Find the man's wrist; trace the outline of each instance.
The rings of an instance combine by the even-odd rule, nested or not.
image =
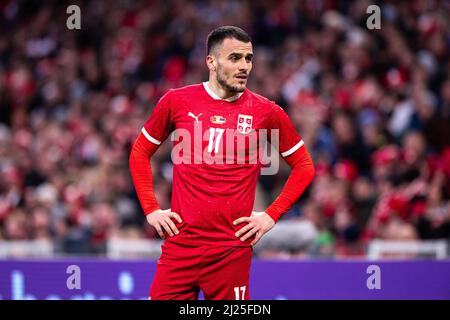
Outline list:
[[[154,212],[158,210],[160,210],[160,208],[158,207],[151,209],[145,211],[145,216],[148,216]]]
[[[276,223],[279,219],[283,213],[281,213],[276,210],[271,206],[265,210],[265,213],[269,215],[273,220]]]

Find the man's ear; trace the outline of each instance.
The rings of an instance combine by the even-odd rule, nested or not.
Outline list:
[[[217,63],[215,59],[212,55],[208,55],[206,58],[206,62],[207,66],[210,71],[216,71],[217,65]]]

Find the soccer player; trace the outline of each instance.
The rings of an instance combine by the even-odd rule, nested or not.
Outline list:
[[[291,208],[311,182],[315,173],[312,161],[300,137],[284,110],[272,101],[247,89],[246,84],[252,68],[253,53],[251,40],[247,33],[238,27],[224,26],[214,30],[208,35],[206,64],[209,70],[209,81],[168,91],[159,101],[142,129],[133,146],[130,157],[130,169],[138,197],[149,224],[153,226],[164,241],[155,276],[150,289],[150,299],[197,299],[201,289],[205,299],[236,300],[249,300],[249,277],[253,247],[265,233],[269,231],[280,217]],[[257,181],[262,167],[261,161],[251,161],[250,136],[266,129],[271,140],[278,132],[278,151],[292,169],[289,177],[280,195],[264,212],[252,212]],[[153,190],[150,158],[171,133],[178,152],[172,151],[172,161],[175,154],[181,156],[183,161],[174,161],[172,188],[171,208],[163,210],[158,205]],[[246,162],[238,161],[241,151]],[[259,146],[264,144],[259,135],[257,136]]]

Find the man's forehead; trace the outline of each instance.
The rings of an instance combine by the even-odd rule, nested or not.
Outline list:
[[[243,42],[238,40],[234,38],[226,38],[222,43],[220,50],[222,54],[227,55],[231,53],[239,53],[244,54],[253,53],[252,46],[251,42]]]

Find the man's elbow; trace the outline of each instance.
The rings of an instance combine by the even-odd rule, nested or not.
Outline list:
[[[307,156],[308,160],[306,161],[307,175],[308,184],[312,183],[312,182],[314,179],[316,174],[316,170],[311,156],[307,151]]]
[[[132,165],[133,161],[133,157],[131,153],[130,154],[130,155],[128,159],[128,166],[130,170],[131,170],[133,166]]]
[[[316,170],[313,163],[312,165],[311,163],[309,170],[309,184],[310,182],[311,184],[314,179],[316,175]]]
[[[128,163],[130,170],[132,167],[133,162],[136,160],[136,151],[137,153],[135,146],[136,145],[133,145],[130,152],[128,160]]]
[[[138,143],[136,143],[132,146],[128,160],[128,164],[131,171],[138,165],[143,161],[149,161],[149,157],[144,153],[142,149]]]

